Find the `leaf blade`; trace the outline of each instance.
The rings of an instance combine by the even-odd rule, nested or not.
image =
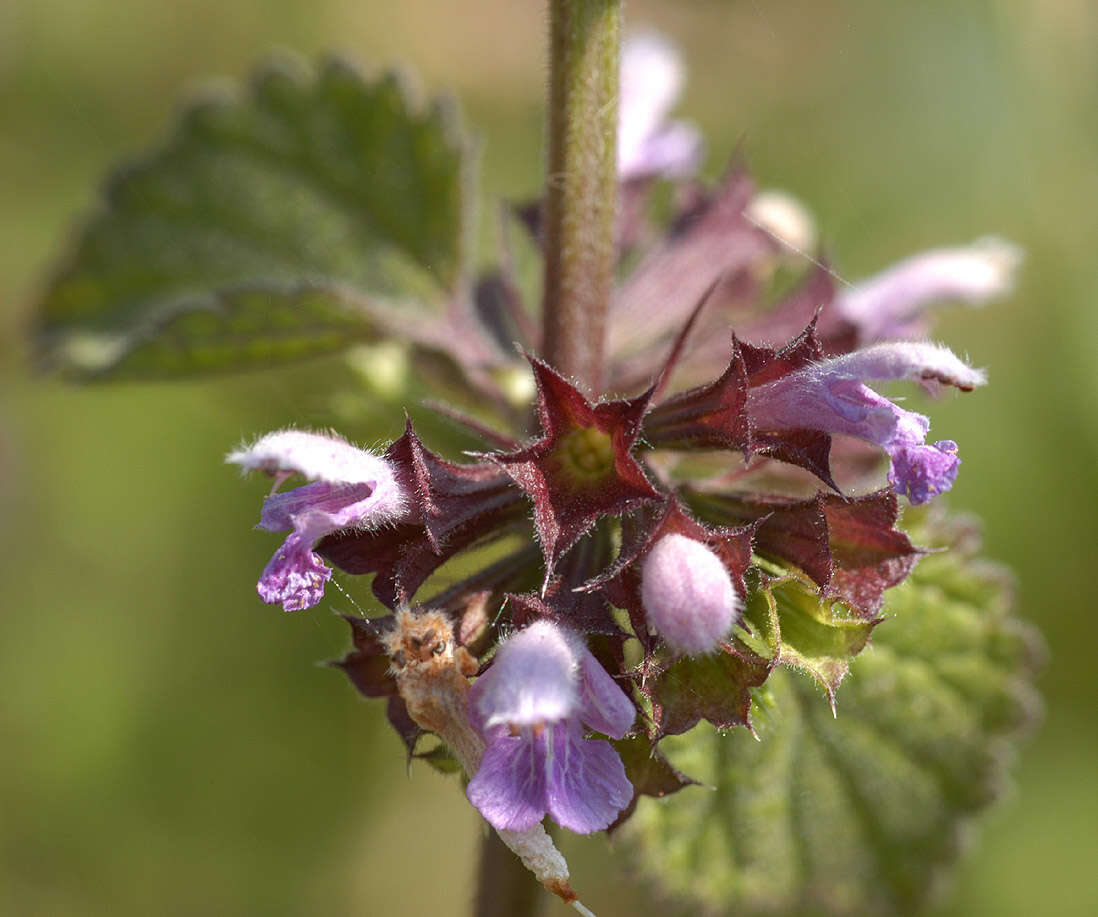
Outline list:
[[[660,743],[672,764],[715,788],[708,795],[688,786],[665,805],[644,800],[622,832],[631,839],[645,869],[670,893],[724,913],[901,914],[923,904],[961,848],[965,827],[999,794],[1018,738],[1035,719],[1040,705],[1031,681],[1040,657],[1036,634],[1013,617],[1002,574],[956,550],[924,557],[906,583],[887,592],[889,619],[873,632],[873,650],[854,658],[834,719],[810,679],[788,668],[777,668],[756,696],[752,720],[760,742],[740,730],[724,736],[706,726]]]
[[[392,75],[368,83],[350,66],[333,58],[314,71],[282,62],[262,69],[244,93],[221,94],[190,107],[163,148],[118,172],[109,182],[100,211],[92,218],[41,300],[36,331],[41,361],[78,375],[166,375],[225,368],[235,361],[259,364],[331,351],[390,329],[395,322],[437,319],[465,284],[469,182],[468,147],[446,109],[414,107],[401,81]],[[233,300],[252,295],[249,313],[257,347],[229,347],[230,360],[205,361],[216,323],[190,314],[233,314]],[[264,336],[288,344],[295,334],[300,346],[264,347]],[[207,339],[183,347],[193,326]],[[161,333],[175,338],[174,347],[157,348]],[[240,323],[226,320],[224,332],[241,334]],[[307,291],[307,306],[286,291]],[[269,297],[266,322],[258,295]]]

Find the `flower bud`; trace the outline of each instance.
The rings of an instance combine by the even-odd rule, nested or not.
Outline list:
[[[648,620],[672,648],[690,655],[710,651],[729,633],[738,618],[741,602],[727,570],[717,555],[701,542],[677,533],[662,537],[649,552],[643,565],[641,596]]]
[[[755,194],[743,212],[749,220],[788,249],[801,256],[814,250],[816,246],[817,234],[813,217],[803,203],[787,192],[775,189],[764,189]]]

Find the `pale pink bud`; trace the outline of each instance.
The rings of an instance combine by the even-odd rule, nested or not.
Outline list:
[[[649,552],[643,564],[641,594],[648,621],[673,649],[690,655],[711,651],[730,632],[740,613],[741,602],[726,567],[714,552],[701,542],[678,534],[670,534],[661,538]]]
[[[756,193],[743,212],[745,217],[792,252],[802,256],[809,254],[815,249],[817,235],[814,220],[804,204],[787,192],[775,189],[764,189]]]

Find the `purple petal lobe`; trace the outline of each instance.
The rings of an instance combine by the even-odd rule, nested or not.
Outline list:
[[[584,648],[580,660],[580,698],[579,719],[591,729],[618,739],[622,738],[632,725],[636,716],[636,709],[629,698],[589,651]]]
[[[538,621],[502,643],[490,669],[477,679],[471,690],[469,700],[470,720],[481,733],[495,725],[532,726],[562,720],[572,716],[578,702],[578,654],[583,648],[578,639],[550,621]]]
[[[548,809],[551,816],[558,824],[577,833],[586,834],[606,829],[632,799],[633,788],[626,776],[624,767],[618,754],[608,742],[601,740],[585,740],[577,723],[557,725],[544,732],[541,738],[548,742]]]
[[[703,158],[704,146],[700,132],[691,124],[681,121],[672,121],[644,140],[629,160],[622,164],[620,173],[623,180],[631,178],[655,175],[671,178],[687,178],[696,172]]]
[[[827,425],[827,432],[855,436],[885,447],[891,444],[921,444],[929,428],[929,421],[925,416],[902,409],[898,405],[859,382],[851,380],[837,380],[823,390],[821,399],[816,405],[816,424]]]
[[[257,591],[263,601],[269,604],[281,604],[286,611],[303,610],[317,605],[324,594],[324,585],[331,575],[331,571],[311,549],[311,542],[305,541],[295,532],[290,535],[268,563],[257,584]]]
[[[685,78],[684,66],[677,50],[659,33],[648,31],[630,35],[623,44],[620,67],[618,154],[618,169],[620,177],[627,179],[650,173],[645,168],[645,145],[658,130],[678,98]]]
[[[525,831],[541,820],[547,812],[545,755],[547,729],[536,738],[530,731],[516,736],[499,736],[486,750],[479,769],[467,786],[467,797],[489,823],[498,830]]]
[[[889,474],[889,481],[898,492],[907,496],[912,504],[921,504],[950,489],[956,477],[961,461],[957,454],[958,448],[956,442],[944,440],[930,445],[899,446],[889,450],[892,460],[892,468]]]
[[[307,511],[318,511],[330,517],[333,526],[327,530],[332,531],[359,523],[365,509],[363,505],[375,490],[371,484],[333,484],[326,481],[318,481],[292,490],[272,494],[265,499],[262,509],[260,526],[268,531],[282,531],[294,527],[294,518]]]

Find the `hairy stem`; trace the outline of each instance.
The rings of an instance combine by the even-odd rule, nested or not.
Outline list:
[[[545,358],[556,368],[599,395],[602,382],[605,319],[613,284],[617,198],[617,103],[621,21],[621,0],[549,0],[550,44],[549,156],[544,219],[545,263],[543,337]]]
[[[488,830],[482,839],[477,884],[477,894],[474,913],[475,917],[535,917],[541,910],[542,904],[550,898],[545,891],[516,855],[501,840],[495,831]]]
[[[621,0],[549,0],[550,46],[549,157],[544,216],[545,269],[543,315],[543,356],[559,371],[572,377],[597,396],[602,384],[605,320],[613,284],[617,206],[617,103],[621,24]],[[482,840],[475,917],[535,917],[546,898],[542,889],[523,864],[492,830]]]

